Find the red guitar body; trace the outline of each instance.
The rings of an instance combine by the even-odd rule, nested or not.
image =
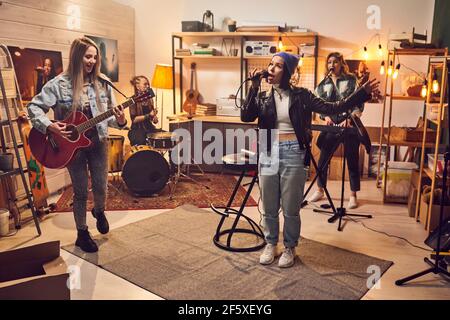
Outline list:
[[[82,112],[76,112],[70,114],[63,122],[68,125],[68,130],[72,131],[71,137],[67,138],[58,135],[50,134],[43,134],[34,128],[30,131],[29,142],[32,153],[37,160],[47,168],[63,168],[68,165],[78,150],[88,147],[93,143],[85,136],[86,132],[79,135],[75,127],[89,120]]]

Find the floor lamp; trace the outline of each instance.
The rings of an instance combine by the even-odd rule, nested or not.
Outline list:
[[[157,101],[158,97],[158,89],[173,89],[173,85],[172,72],[173,68],[171,65],[163,64],[156,64],[151,85],[152,87],[156,89],[156,106],[159,106]],[[161,120],[161,129],[163,129],[163,123],[164,113],[163,114],[164,107],[164,90],[162,96],[160,122]]]

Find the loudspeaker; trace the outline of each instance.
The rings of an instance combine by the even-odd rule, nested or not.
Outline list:
[[[441,233],[440,250],[441,252],[450,250],[450,218],[446,218],[443,222],[441,229]],[[434,250],[437,250],[438,239],[438,235],[439,227],[436,228],[436,229],[432,231],[425,241],[426,246],[427,245]]]

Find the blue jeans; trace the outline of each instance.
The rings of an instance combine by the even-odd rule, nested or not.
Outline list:
[[[67,167],[71,178],[74,193],[73,202],[73,209],[77,230],[87,230],[86,216],[88,193],[88,168],[90,173],[94,203],[94,208],[96,212],[104,211],[106,202],[107,181],[108,171],[107,165],[108,163],[108,152],[106,139],[99,139],[97,134],[92,139],[93,144],[88,148],[79,150],[73,159]]]
[[[280,205],[283,212],[284,220],[283,232],[284,246],[290,248],[296,247],[300,236],[300,208],[303,197],[306,175],[304,164],[305,151],[301,150],[297,141],[284,141],[277,142],[273,145],[271,154],[261,153],[259,165],[259,178],[263,208],[263,215],[264,231],[266,242],[271,244],[276,245],[279,239],[279,213]]]

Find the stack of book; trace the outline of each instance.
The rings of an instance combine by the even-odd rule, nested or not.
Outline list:
[[[194,47],[193,50],[193,55],[197,55],[212,56],[216,55],[216,49],[214,48],[210,48]]]
[[[198,104],[196,108],[196,115],[203,116],[212,116],[216,115],[216,105],[212,104]]]
[[[176,49],[176,56],[189,56],[191,55],[191,51],[190,49],[182,48],[180,49]]]

